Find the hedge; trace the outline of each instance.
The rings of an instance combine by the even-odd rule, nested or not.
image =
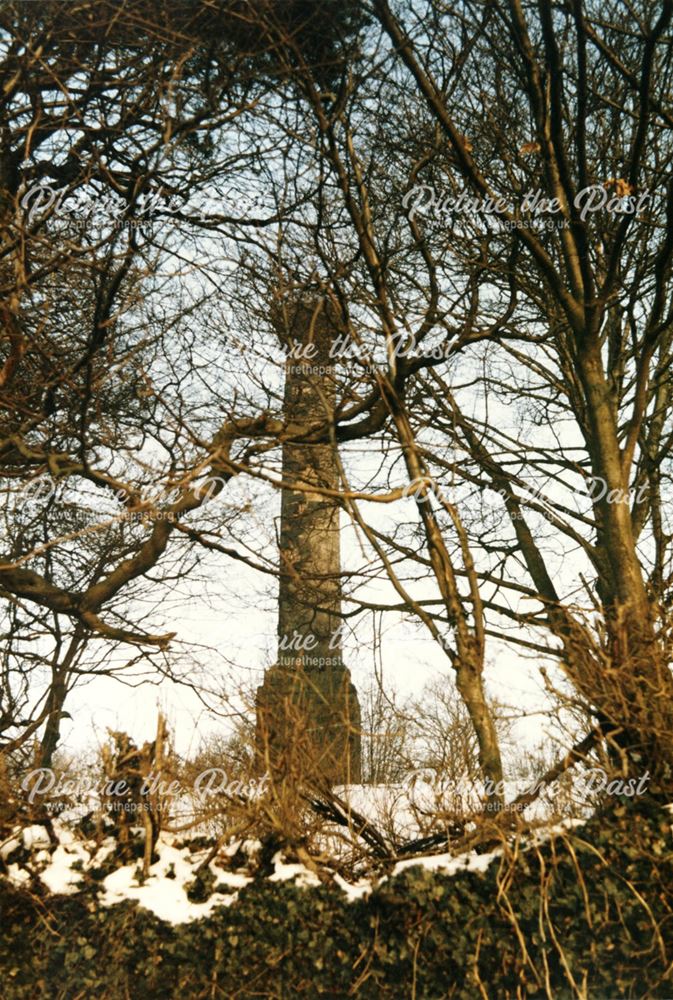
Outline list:
[[[673,850],[670,815],[654,802],[641,801],[620,803],[568,836],[554,836],[536,849],[519,852],[515,861],[495,862],[483,873],[465,871],[452,876],[414,866],[383,882],[367,897],[351,902],[336,885],[306,888],[261,879],[242,890],[235,904],[215,910],[206,920],[172,926],[129,901],[109,908],[97,905],[95,886],[70,897],[1,885],[0,994],[3,1000],[109,1000],[328,997],[396,998],[502,998],[587,996],[592,1000],[644,997],[666,1000],[673,997],[673,929]]]

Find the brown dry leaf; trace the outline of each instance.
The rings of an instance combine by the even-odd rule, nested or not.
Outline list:
[[[461,136],[462,143],[465,149],[468,153],[472,153],[473,149],[473,145],[467,136]]]
[[[615,183],[615,191],[618,197],[620,198],[629,196],[635,193],[635,187],[622,178],[618,178]]]
[[[634,186],[622,178],[610,178],[603,183],[603,185],[606,189],[614,186],[616,196],[620,198],[626,197],[634,194],[636,190]]]

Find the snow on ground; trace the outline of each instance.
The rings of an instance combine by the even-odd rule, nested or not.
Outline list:
[[[350,902],[363,898],[371,893],[373,886],[371,881],[366,879],[362,879],[353,884],[349,883],[336,872],[333,880],[347,896]]]
[[[19,886],[31,882],[31,877],[28,872],[17,864],[10,864],[7,868],[9,880],[15,885]]]
[[[234,891],[226,893],[216,889],[205,902],[192,902],[187,895],[188,884],[194,881],[196,868],[201,859],[195,861],[186,848],[178,848],[163,834],[155,846],[160,859],[150,867],[150,874],[142,885],[138,884],[138,864],[126,865],[106,877],[103,883],[104,891],[101,901],[103,905],[109,906],[127,899],[134,900],[163,920],[175,924],[189,921],[207,916],[215,907],[230,905],[236,898],[236,890],[250,881],[247,877],[226,872],[211,863],[210,869],[216,877],[218,886],[231,887]]]
[[[134,900],[167,922],[178,923],[206,916],[215,906],[229,905],[236,897],[237,891],[251,880],[247,875],[226,871],[213,861],[209,865],[216,889],[205,902],[192,902],[187,895],[188,886],[195,881],[197,869],[208,852],[203,849],[195,853],[185,844],[178,847],[172,834],[161,834],[155,849],[159,859],[150,867],[148,878],[143,882],[139,876],[142,866],[140,860],[117,869],[102,879],[100,901],[102,905],[112,905],[126,899]],[[16,885],[30,882],[32,871],[52,893],[71,894],[81,891],[87,872],[104,864],[117,849],[114,837],[107,837],[99,847],[94,841],[82,839],[62,821],[54,821],[53,826],[58,843],[51,851],[44,848],[52,846],[45,827],[37,825],[16,831],[1,847],[4,858],[22,847],[30,852],[29,864],[12,863],[7,866],[8,877]]]
[[[391,875],[395,875],[407,868],[419,865],[428,870],[435,870],[447,875],[454,875],[463,871],[485,871],[492,862],[502,858],[503,850],[499,848],[489,853],[466,852],[456,855],[446,853],[423,857],[416,857],[397,862]],[[567,819],[555,825],[542,827],[529,832],[522,839],[520,844],[522,848],[544,844],[554,836],[562,836],[570,830],[583,826],[586,821],[578,819]]]
[[[298,886],[318,886],[322,883],[315,873],[310,871],[304,864],[284,863],[282,859],[282,852],[278,851],[274,856],[272,860],[274,867],[274,873],[269,876],[269,881],[286,881],[293,878]]]
[[[239,890],[252,881],[251,875],[226,870],[213,859],[208,865],[214,889],[206,900],[199,902],[189,899],[188,890],[197,878],[197,871],[210,853],[210,848],[199,847],[196,851],[187,843],[179,843],[174,834],[162,833],[154,847],[158,858],[150,867],[147,879],[141,878],[142,862],[138,860],[114,870],[100,882],[100,905],[109,906],[127,900],[134,900],[163,920],[175,924],[204,918],[216,907],[230,905],[237,897]],[[82,890],[86,873],[103,865],[117,848],[114,838],[108,836],[98,848],[95,842],[79,837],[61,820],[52,823],[59,844],[52,846],[45,828],[38,825],[17,830],[0,847],[4,858],[23,848],[30,853],[29,864],[7,863],[7,878],[16,885],[29,883],[34,873],[53,894],[72,894]],[[297,885],[304,887],[321,885],[320,878],[303,864],[287,863],[280,851],[273,858],[274,872],[267,878],[275,882],[294,880]],[[242,846],[251,854],[260,846],[257,841],[247,841],[241,846],[241,841],[222,850],[222,855],[232,854]],[[370,885],[351,887],[340,878],[336,883],[356,895],[369,890]]]
[[[42,848],[49,848],[51,843],[48,833],[44,826],[38,825],[33,825],[24,828],[21,832],[23,846],[28,850],[34,850]]]
[[[82,876],[82,869],[89,864],[91,857],[83,842],[77,839],[73,832],[62,824],[54,825],[60,843],[52,854],[48,864],[40,873],[40,878],[51,892],[70,894],[79,891]],[[72,868],[74,862],[79,862],[77,869]],[[36,856],[35,861],[39,863]]]
[[[71,894],[81,891],[89,873],[98,880],[100,904],[107,906],[131,899],[163,920],[175,924],[206,917],[215,907],[230,905],[237,897],[238,891],[253,880],[248,871],[228,871],[226,858],[239,852],[251,859],[261,845],[255,841],[236,842],[222,848],[206,867],[209,871],[202,883],[205,900],[190,899],[187,892],[195,887],[197,872],[207,859],[209,850],[201,837],[198,848],[170,833],[161,833],[155,849],[157,860],[151,865],[147,879],[142,879],[142,861],[138,860],[112,871],[117,844],[111,835],[97,841],[85,838],[61,817],[52,821],[57,843],[53,844],[44,826],[37,824],[14,830],[0,846],[0,856],[6,864],[8,878],[16,884],[26,884],[35,876],[52,892]],[[421,781],[409,786],[351,786],[335,790],[345,803],[387,834],[408,840],[427,834],[426,819],[430,818],[437,804],[437,788]],[[502,848],[488,853],[467,852],[458,855],[446,853],[406,858],[395,865],[389,878],[415,865],[450,876],[463,871],[482,872],[502,856]],[[266,877],[272,882],[294,881],[296,885],[308,888],[321,884],[321,878],[303,864],[287,861],[280,850],[272,859],[274,871]],[[329,878],[352,901],[362,898],[371,892],[377,880],[363,879],[353,883],[330,871]],[[583,823],[579,820],[568,820],[554,826],[548,825],[528,833],[522,844],[534,845]],[[340,844],[336,830],[334,836],[326,832],[325,838],[338,852]],[[112,870],[106,875],[91,870],[106,866]]]
[[[415,866],[421,866],[427,870],[438,871],[442,874],[453,875],[462,871],[485,871],[493,861],[502,856],[502,851],[498,850],[493,852],[480,854],[474,852],[470,852],[456,856],[448,854],[435,855],[426,857],[406,859],[396,864],[391,875],[396,875],[405,869]]]
[[[394,828],[397,838],[410,840],[427,834],[426,824],[439,814],[449,815],[464,815],[471,812],[478,812],[482,805],[483,790],[477,783],[464,779],[453,781],[440,781],[427,769],[413,774],[401,784],[359,785],[340,786],[334,789],[335,793],[355,810],[379,828]],[[541,796],[520,812],[527,821],[542,821],[549,818],[552,810],[548,801]],[[510,802],[530,788],[532,782],[527,780],[503,781],[505,800]]]

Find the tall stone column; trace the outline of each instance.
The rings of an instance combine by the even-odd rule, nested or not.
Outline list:
[[[288,486],[282,490],[279,556],[278,656],[276,664],[267,670],[264,682],[257,692],[257,749],[265,765],[280,772],[297,767],[338,785],[360,781],[360,710],[356,692],[342,658],[339,507],[334,499],[310,488],[338,491],[339,477],[335,449],[331,443],[311,443],[310,433],[299,442],[285,441],[282,454],[282,476]],[[273,319],[287,354],[284,403],[288,437],[308,427],[323,428],[333,414],[335,402],[335,360],[329,353],[338,329],[324,300],[294,299],[286,302]]]

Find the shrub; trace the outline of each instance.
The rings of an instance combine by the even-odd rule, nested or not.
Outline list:
[[[42,995],[64,1000],[76,997],[100,1000],[235,997],[346,997],[488,998],[663,997],[670,993],[665,984],[673,949],[673,848],[669,815],[653,802],[617,804],[573,833],[558,833],[541,845],[507,850],[483,872],[465,871],[452,876],[414,866],[381,883],[370,895],[352,902],[332,884],[310,889],[261,879],[243,889],[234,905],[217,909],[206,919],[173,927],[129,902],[108,908],[97,905],[95,886],[78,895],[57,897],[4,885],[1,896],[3,937],[0,943],[3,1000],[31,1000]]]

